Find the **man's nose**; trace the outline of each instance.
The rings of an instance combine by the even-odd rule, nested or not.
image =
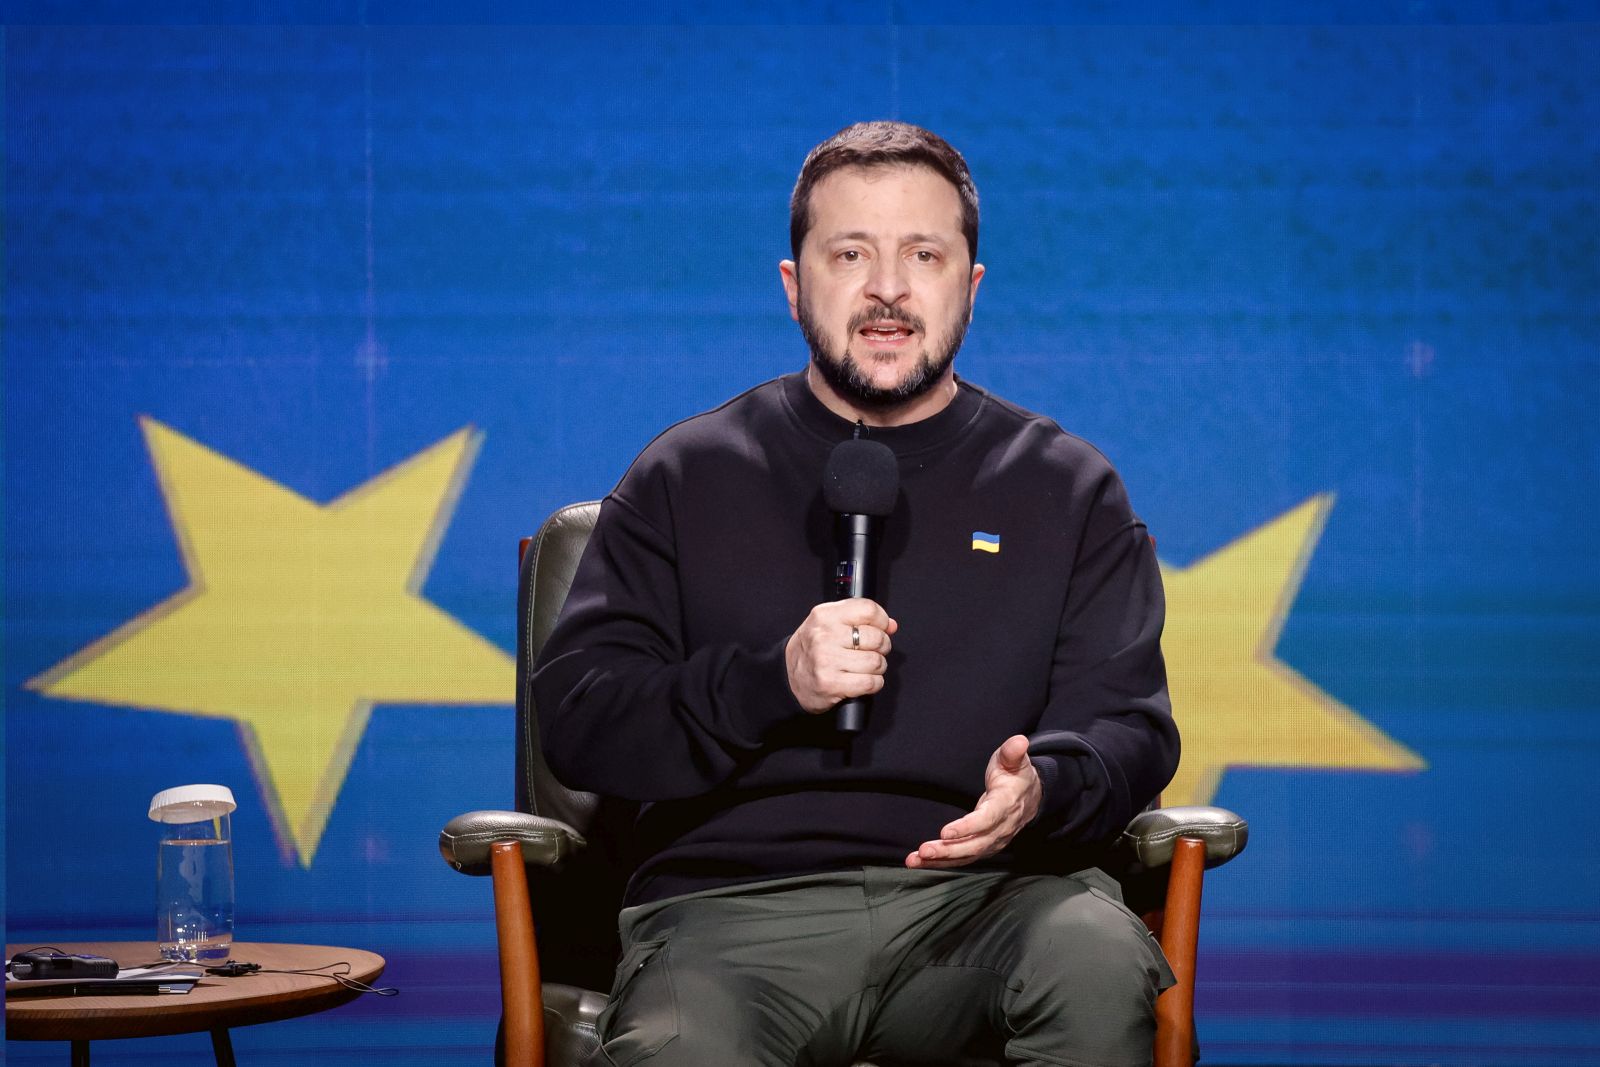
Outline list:
[[[909,295],[909,286],[903,264],[897,256],[878,258],[867,280],[866,296],[891,308]]]

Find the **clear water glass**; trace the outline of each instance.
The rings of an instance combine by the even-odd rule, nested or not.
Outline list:
[[[224,962],[230,954],[234,928],[235,888],[232,852],[231,813],[234,809],[231,792],[221,786],[190,786],[161,792],[152,802],[151,817],[162,824],[157,860],[157,940],[161,956],[166,960],[206,963]]]

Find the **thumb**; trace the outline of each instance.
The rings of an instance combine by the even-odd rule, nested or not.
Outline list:
[[[996,752],[997,762],[1001,769],[1014,773],[1023,769],[1027,761],[1029,746],[1028,738],[1023,735],[1013,735],[1004,742]]]

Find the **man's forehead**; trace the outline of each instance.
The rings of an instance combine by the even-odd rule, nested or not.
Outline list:
[[[844,167],[825,175],[812,190],[811,201],[813,232],[826,241],[849,235],[867,236],[887,221],[904,222],[907,227],[914,227],[918,235],[948,242],[961,236],[961,200],[956,187],[936,169],[918,163],[894,163],[869,166],[855,165]],[[857,224],[870,218],[880,226]]]

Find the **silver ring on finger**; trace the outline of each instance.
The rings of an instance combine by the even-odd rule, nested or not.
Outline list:
[[[852,649],[860,649],[860,631],[858,626],[851,626],[851,645]]]

